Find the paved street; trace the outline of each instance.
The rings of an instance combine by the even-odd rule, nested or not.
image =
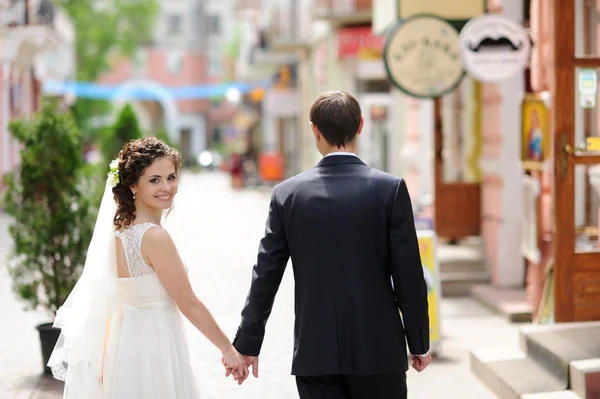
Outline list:
[[[219,174],[188,174],[183,176],[175,208],[165,225],[174,238],[187,265],[194,288],[228,334],[233,336],[240,320],[239,314],[245,300],[258,243],[263,231],[271,192],[255,190],[232,191],[226,176]],[[442,325],[444,340],[442,344],[441,357],[422,375],[410,370],[408,377],[410,398],[463,398],[483,399],[495,397],[471,374],[468,365],[468,350],[471,346],[490,345],[518,345],[517,328],[469,298],[444,300],[442,307]],[[297,399],[294,379],[290,375],[293,316],[293,275],[288,268],[278,295],[269,323],[261,357],[260,379],[256,380],[251,377],[241,388],[224,378],[218,351],[188,323],[188,337],[195,371],[203,399]],[[24,398],[53,399],[61,397],[60,385],[47,381],[43,384],[46,388],[36,390],[42,368],[37,333],[34,327],[37,323],[50,320],[48,315],[30,312],[23,313],[21,304],[14,299],[6,274],[3,269],[0,273],[0,319],[4,328],[0,329],[0,399]],[[6,230],[7,217],[0,215],[0,256],[3,263],[9,242]]]

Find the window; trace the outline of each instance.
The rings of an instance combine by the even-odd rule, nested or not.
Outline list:
[[[208,21],[209,33],[212,34],[220,34],[221,32],[221,21],[219,16],[217,15],[209,15],[208,17]]]
[[[146,63],[146,52],[145,50],[140,48],[141,49],[137,49],[134,55],[134,67],[135,73],[140,75],[145,73],[144,72]]]
[[[209,74],[215,76],[216,76],[220,75],[222,71],[221,62],[221,58],[219,54],[211,54],[209,57]]]
[[[171,35],[175,35],[181,33],[181,29],[182,21],[181,15],[173,14],[168,16],[168,23],[167,25],[168,29],[168,34]]]
[[[166,58],[166,68],[169,74],[177,74],[181,73],[183,65],[183,54],[179,51],[169,51]]]

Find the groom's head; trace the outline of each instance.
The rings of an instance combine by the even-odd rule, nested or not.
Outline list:
[[[363,119],[360,106],[358,102],[353,96],[346,92],[342,91],[333,91],[322,94],[318,97],[313,104],[310,111],[310,118],[312,130],[316,141],[317,147],[322,154],[329,152],[333,149],[348,149],[354,146],[357,137],[361,132],[363,125]]]

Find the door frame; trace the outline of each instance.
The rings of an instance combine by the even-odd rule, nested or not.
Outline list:
[[[471,236],[477,236],[481,234],[481,182],[453,182],[449,183],[444,181],[443,132],[442,99],[439,97],[434,99],[434,197],[434,228],[438,236],[455,239]]]
[[[554,204],[554,254],[555,302],[554,317],[556,322],[568,322],[600,319],[600,305],[585,306],[584,285],[591,272],[600,274],[600,252],[577,253],[575,246],[575,165],[591,165],[600,163],[600,155],[575,151],[575,120],[576,116],[575,99],[576,71],[578,67],[600,68],[600,57],[576,56],[575,0],[553,0],[553,33],[555,85],[554,96]]]

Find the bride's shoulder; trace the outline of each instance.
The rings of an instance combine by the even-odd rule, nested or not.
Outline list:
[[[144,235],[142,239],[142,244],[145,248],[150,249],[155,249],[169,247],[174,245],[173,241],[170,235],[167,230],[160,226],[154,225],[152,227],[148,228]]]

